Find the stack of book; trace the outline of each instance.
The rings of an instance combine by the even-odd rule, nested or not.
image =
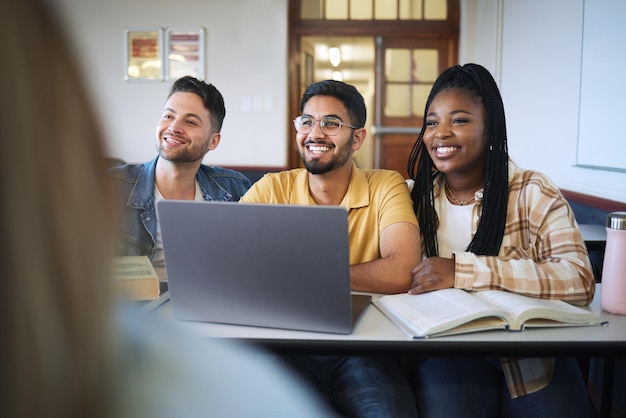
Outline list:
[[[148,257],[146,256],[121,256],[113,258],[113,270],[112,275],[113,289],[116,296],[123,299],[136,301],[141,300],[149,300],[158,298],[159,294],[159,278]]]

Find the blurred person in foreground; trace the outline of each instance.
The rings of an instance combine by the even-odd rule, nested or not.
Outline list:
[[[0,69],[1,113],[4,118],[1,133],[5,150],[0,155],[1,228],[0,291],[0,330],[3,348],[0,358],[0,401],[3,416],[14,418],[145,417],[244,416],[324,417],[329,416],[297,380],[275,364],[260,363],[255,350],[217,340],[197,340],[154,317],[143,317],[136,308],[117,309],[109,296],[110,255],[113,247],[111,191],[107,189],[101,135],[72,57],[53,14],[39,0],[23,0],[3,9],[0,19],[4,63]]]

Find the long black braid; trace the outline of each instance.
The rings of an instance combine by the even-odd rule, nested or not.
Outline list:
[[[438,220],[434,205],[433,182],[438,174],[422,139],[426,128],[426,115],[433,99],[440,91],[450,88],[461,88],[469,91],[484,104],[486,116],[486,159],[482,214],[475,234],[466,251],[481,255],[497,255],[503,240],[506,221],[508,194],[508,154],[505,116],[503,102],[498,88],[492,76],[487,69],[477,64],[467,64],[463,66],[458,65],[447,69],[435,81],[426,103],[422,129],[410,153],[407,166],[409,175],[415,182],[411,195],[414,203],[414,208],[421,230],[427,257],[438,255],[438,245],[436,235]]]

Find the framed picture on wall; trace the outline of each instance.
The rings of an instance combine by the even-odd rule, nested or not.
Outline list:
[[[166,80],[174,80],[186,75],[190,75],[199,79],[204,80],[206,63],[205,58],[205,32],[204,28],[168,28],[165,32],[165,48],[166,52],[165,69],[165,76]]]
[[[163,61],[163,30],[160,28],[156,29],[136,30],[127,28],[124,32],[125,80],[130,81],[162,81],[164,78]]]

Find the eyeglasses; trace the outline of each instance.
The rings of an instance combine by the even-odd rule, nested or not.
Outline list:
[[[337,134],[344,125],[353,129],[358,129],[358,128],[343,122],[339,118],[332,116],[326,116],[319,120],[317,120],[310,116],[298,116],[293,121],[296,131],[302,134],[308,134],[313,128],[316,122],[320,122],[320,127],[323,133],[328,136],[333,136]]]

